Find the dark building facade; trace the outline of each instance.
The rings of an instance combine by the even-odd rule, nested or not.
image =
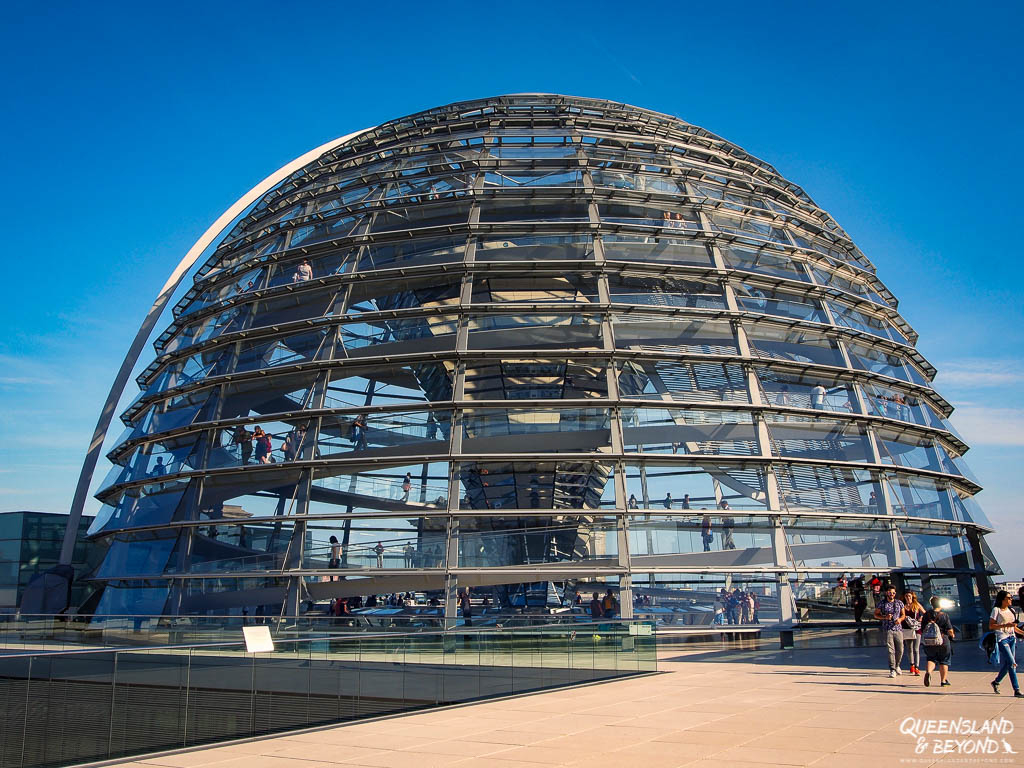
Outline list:
[[[57,565],[68,515],[25,511],[0,512],[0,613],[14,613],[20,605],[26,586],[33,577]],[[102,553],[89,543],[84,527],[79,533],[75,546],[72,565],[78,578],[88,577]],[[72,606],[81,605],[95,588],[80,580],[72,586],[71,601]],[[86,525],[93,521],[89,518]]]
[[[553,95],[516,95],[459,103],[394,120],[343,140],[273,186],[216,242],[155,345],[156,356],[138,379],[141,391],[121,417],[128,429],[110,454],[114,467],[98,495],[104,505],[89,532],[110,545],[96,578],[106,585],[101,613],[235,613],[258,606],[292,615],[307,601],[399,591],[435,592],[453,618],[457,591],[469,588],[507,610],[534,601],[541,611],[578,593],[613,590],[627,616],[637,611],[691,623],[708,622],[719,590],[741,587],[759,596],[762,622],[840,617],[849,609],[836,578],[876,573],[925,593],[953,594],[954,612],[977,615],[996,565],[982,538],[991,529],[972,498],[980,489],[960,459],[968,448],[947,421],[952,409],[931,384],[936,371],[915,348],[917,337],[870,261],[831,217],[775,169],[719,137],[672,117],[623,104]]]

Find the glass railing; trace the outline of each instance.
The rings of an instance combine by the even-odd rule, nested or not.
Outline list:
[[[0,678],[15,695],[6,697],[5,716],[0,721],[0,767],[5,768],[41,768],[104,760],[349,721],[657,671],[653,623],[632,621],[610,621],[602,623],[408,633],[366,633],[349,637],[325,635],[294,640],[276,637],[274,651],[248,653],[236,627],[233,642],[194,644],[170,643],[156,647],[63,651],[8,652],[0,657]]]

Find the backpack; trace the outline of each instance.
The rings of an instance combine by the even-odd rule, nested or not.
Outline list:
[[[922,644],[926,646],[935,646],[942,645],[944,642],[940,628],[936,622],[934,621],[928,623],[923,632],[921,638]]]
[[[997,652],[997,644],[995,632],[990,631],[985,634],[979,643],[979,645],[985,653],[989,664],[994,664],[998,663]]]

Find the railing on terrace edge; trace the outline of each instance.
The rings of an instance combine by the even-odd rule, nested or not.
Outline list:
[[[460,630],[447,632],[387,633],[277,640],[275,652],[248,653],[243,642],[0,655],[0,768],[39,768],[70,765],[348,721],[656,671],[654,626],[645,622],[611,621],[581,625]]]
[[[353,614],[337,617],[318,611],[295,616],[175,616],[129,615],[96,616],[86,615],[0,615],[0,654],[9,653],[133,647],[143,648],[162,645],[237,641],[244,625],[267,624],[276,640],[296,640],[316,636],[359,636],[371,633],[419,633],[445,630],[443,608],[420,604],[410,606],[381,606],[371,609],[357,609]],[[784,629],[807,629],[820,626],[856,628],[849,606],[833,605],[835,611],[805,616],[790,623],[780,623],[776,607],[770,600],[763,604],[758,622],[749,625],[729,624],[725,613],[716,618],[710,605],[684,605],[670,610],[663,607],[635,606],[633,621],[656,623],[660,635],[666,637],[678,631],[697,636],[728,634],[732,626],[773,635]],[[577,626],[592,623],[588,610],[581,606],[555,613],[519,612],[476,606],[472,627],[479,629],[509,629],[518,627]],[[449,630],[468,629],[460,616]],[[874,625],[870,610],[865,613],[865,628]]]
[[[0,615],[0,653],[134,647],[238,640],[242,626],[260,624],[268,625],[274,638],[296,640],[315,635],[347,636],[389,632],[418,632],[441,631],[446,627],[442,607],[418,604],[410,606],[379,606],[373,609],[358,609],[351,615],[336,617],[318,611],[297,616],[146,616],[34,615],[20,614]],[[476,606],[473,627],[480,629],[585,625],[593,622],[586,605],[553,613],[519,612]],[[725,615],[721,615],[721,624],[715,624],[712,606],[686,605],[670,610],[659,607],[635,606],[633,621],[655,623],[661,633],[682,629],[698,634],[702,628],[714,636],[729,631]],[[778,617],[770,604],[765,604],[758,623],[749,625],[752,629],[774,632],[779,628]],[[458,616],[454,630],[467,629],[462,618]]]
[[[122,615],[99,616],[85,615],[39,615],[17,614],[0,615],[0,655],[11,653],[157,646],[213,642],[231,642],[240,639],[243,626],[266,624],[276,640],[296,640],[328,636],[358,636],[384,632],[415,633],[443,631],[446,626],[442,608],[423,605],[390,607],[383,604],[375,609],[340,617],[314,613],[292,616],[182,616]],[[543,628],[549,626],[575,626],[593,623],[588,613],[567,612],[554,614],[489,612],[479,607],[472,623],[475,629]],[[651,623],[655,617],[640,614],[632,620],[615,621]],[[468,630],[461,616],[449,631]]]

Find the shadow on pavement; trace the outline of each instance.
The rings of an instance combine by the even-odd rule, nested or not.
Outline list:
[[[659,655],[659,662],[726,663],[736,661],[772,666],[770,672],[774,674],[788,674],[841,675],[842,671],[827,671],[831,669],[846,670],[874,670],[884,675],[888,669],[887,652],[884,647],[774,650],[763,648],[745,648],[739,646],[732,648],[687,652],[676,655]],[[975,639],[954,643],[950,671],[950,680],[959,671],[996,673],[996,669],[987,663],[984,653],[978,648]],[[816,668],[814,670],[785,672],[786,667]],[[905,655],[903,662],[904,679],[908,679],[908,663]],[[673,649],[662,648],[662,653]]]

